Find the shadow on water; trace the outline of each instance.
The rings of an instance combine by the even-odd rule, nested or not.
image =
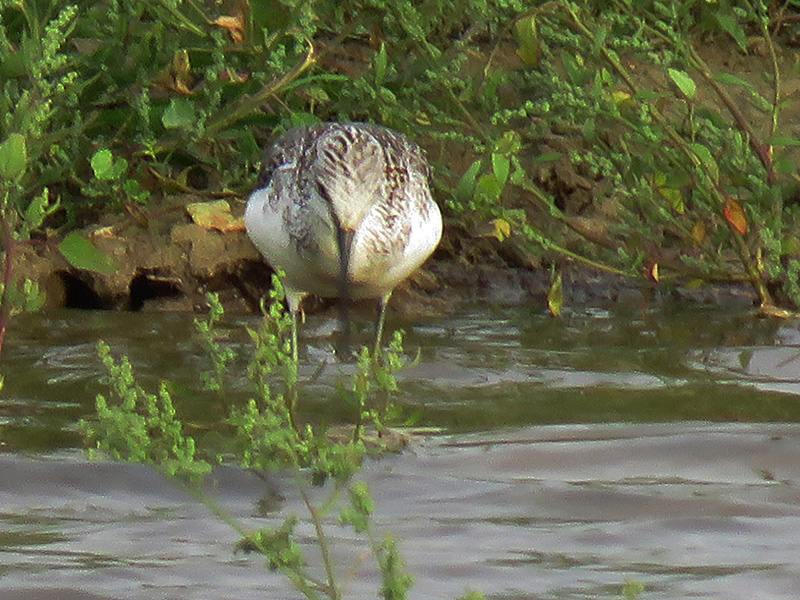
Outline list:
[[[424,424],[441,427],[448,434],[415,441],[407,453],[367,464],[364,472],[376,499],[379,523],[401,539],[405,558],[417,579],[412,598],[454,598],[470,587],[503,598],[616,598],[626,577],[645,583],[644,598],[795,598],[800,596],[800,461],[800,331],[796,323],[755,319],[742,311],[667,305],[657,310],[574,311],[559,320],[517,309],[466,312],[444,321],[388,324],[407,328],[406,349],[421,352],[421,364],[401,374],[401,402],[422,412]],[[191,422],[201,427],[222,417],[214,396],[199,392],[198,372],[207,368],[187,315],[60,312],[17,319],[1,366],[8,380],[0,401],[0,598],[12,600],[287,597],[289,590],[255,558],[234,554],[235,535],[147,468],[135,465],[87,463],[79,451],[78,419],[90,413],[103,373],[94,351],[98,338],[108,342],[116,354],[129,354],[142,382],[152,389],[162,377],[174,382],[174,395]],[[308,409],[330,420],[348,410],[338,399],[336,387],[351,367],[334,364],[327,336],[328,316],[311,316],[305,326],[307,374],[323,360],[331,363],[305,391]],[[279,515],[255,508],[264,495],[279,495],[284,483],[278,477],[268,484],[234,468],[219,468],[209,482],[210,488],[234,514],[256,527],[275,521]],[[240,357],[241,375],[231,382],[234,394],[246,398],[247,337],[242,327],[255,319],[226,322],[219,332]],[[343,529],[332,529],[339,562],[347,565],[365,549]],[[376,582],[368,564],[353,573],[351,598],[374,598]],[[289,495],[281,501],[280,515],[304,511]]]

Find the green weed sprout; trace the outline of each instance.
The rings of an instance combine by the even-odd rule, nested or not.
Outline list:
[[[214,328],[225,314],[217,293],[209,293],[206,297],[209,310],[206,319],[194,318],[194,326],[199,335],[205,354],[212,360],[213,370],[201,372],[201,378],[205,389],[219,393],[222,399],[225,386],[225,377],[229,364],[236,358],[231,348],[223,348],[217,340]]]
[[[374,511],[374,503],[365,482],[354,482],[349,489],[350,505],[342,509],[340,516],[340,521],[350,525],[355,532],[366,535],[379,565],[382,577],[381,597],[385,600],[401,600],[407,597],[408,592],[414,581],[413,576],[406,572],[404,562],[398,551],[396,540],[389,534],[379,540],[375,532],[371,517]]]
[[[111,150],[105,148],[95,152],[90,161],[94,179],[83,186],[83,193],[88,197],[105,199],[116,204],[122,200],[143,204],[150,198],[150,192],[142,188],[138,181],[127,176],[128,162],[125,158],[115,159]]]
[[[84,421],[83,425],[85,437],[92,442],[89,452],[90,459],[106,456],[119,461],[148,464],[171,479],[184,480],[194,484],[199,483],[211,470],[210,463],[197,457],[195,441],[191,436],[185,435],[182,422],[178,419],[167,384],[163,382],[156,394],[147,392],[136,381],[130,361],[125,356],[117,362],[112,355],[110,347],[101,340],[97,345],[97,352],[108,374],[111,399],[99,394],[96,399],[96,419]]]
[[[416,365],[419,360],[419,355],[413,360],[409,361],[403,352],[403,331],[395,331],[388,348],[375,354],[366,347],[361,348],[357,361],[357,370],[353,378],[350,393],[344,396],[357,410],[353,436],[353,441],[362,440],[367,423],[373,426],[379,438],[383,435],[388,423],[396,423],[402,420],[403,410],[391,400],[398,389],[395,373],[403,369]],[[415,416],[403,421],[404,425],[414,424]]]

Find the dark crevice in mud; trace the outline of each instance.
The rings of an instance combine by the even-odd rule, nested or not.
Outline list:
[[[273,270],[263,261],[243,260],[236,269],[225,278],[228,286],[236,291],[250,311],[254,313],[260,313],[262,299],[266,297],[270,289]]]
[[[127,310],[134,311],[141,311],[146,303],[162,299],[172,299],[184,296],[184,292],[182,288],[180,279],[168,274],[164,275],[157,272],[142,272],[134,276],[130,284],[127,306]]]
[[[90,309],[109,309],[113,307],[113,303],[109,298],[104,298],[96,292],[91,283],[78,274],[66,271],[59,271],[55,273],[60,281],[63,301],[63,307],[67,308]]]

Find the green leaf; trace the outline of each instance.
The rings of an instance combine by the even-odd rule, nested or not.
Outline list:
[[[494,176],[501,188],[505,186],[508,178],[510,167],[510,160],[504,155],[495,153],[491,155]]]
[[[708,108],[699,107],[696,112],[697,116],[708,120],[716,127],[724,130],[730,127],[729,123],[718,111]]]
[[[698,278],[691,280],[684,285],[685,289],[690,290],[697,290],[703,288],[706,284],[705,280]]]
[[[688,145],[695,154],[715,184],[719,182],[719,168],[714,158],[709,150],[704,145],[697,143],[690,143]]]
[[[776,156],[775,161],[775,171],[782,174],[795,174],[797,169],[795,162],[788,158],[785,154],[781,153]]]
[[[120,267],[116,261],[110,256],[97,249],[90,241],[86,239],[77,232],[70,232],[58,246],[59,251],[72,266],[78,269],[93,271],[105,275],[112,275],[118,271]]]
[[[304,93],[312,103],[316,104],[323,104],[330,103],[331,99],[328,93],[322,86],[310,85],[303,88]]]
[[[494,174],[487,173],[479,178],[475,187],[475,192],[474,196],[476,200],[497,200],[500,196],[502,192],[502,187]]]
[[[494,103],[498,95],[498,87],[508,79],[506,70],[497,66],[486,78],[483,85],[482,95],[485,100]],[[468,85],[461,94],[467,96],[464,101],[469,101],[471,98],[471,90]]]
[[[751,90],[755,90],[755,87],[751,83],[736,76],[731,74],[724,73],[720,73],[715,75],[714,77],[717,82],[722,83],[728,85],[739,85],[747,88]]]
[[[561,61],[565,71],[572,84],[579,86],[584,85],[589,79],[593,72],[587,69],[581,64],[577,60],[575,55],[569,53],[565,51],[561,53]]]
[[[319,117],[311,113],[305,112],[293,112],[290,116],[289,120],[292,127],[299,127],[309,125],[315,125],[321,123],[321,121]]]
[[[511,225],[506,219],[500,218],[495,218],[491,223],[493,227],[493,231],[492,234],[497,240],[502,242],[510,237],[512,230]]]
[[[375,82],[377,87],[381,87],[385,79],[387,64],[387,55],[385,45],[386,44],[382,43],[380,49],[374,58]]]
[[[517,21],[515,25],[516,40],[519,46],[517,50],[517,54],[527,66],[538,66],[541,54],[541,50],[536,25],[535,18],[531,16]]]
[[[455,197],[462,201],[467,201],[472,197],[475,187],[475,181],[478,173],[481,167],[481,160],[476,160],[464,174],[461,179],[455,192]]]
[[[392,91],[385,87],[380,87],[378,90],[378,98],[382,101],[388,104],[396,104],[397,100],[396,96]]]
[[[752,105],[756,108],[762,112],[766,114],[771,114],[773,107],[773,103],[762,96],[762,95],[755,91],[752,91],[749,100]]]
[[[495,153],[507,156],[518,153],[522,146],[522,142],[520,134],[516,131],[511,130],[504,133],[502,137],[495,143],[494,150]]]
[[[233,128],[223,131],[218,134],[217,139],[224,140],[235,140],[239,154],[243,157],[255,157],[260,156],[261,150],[254,136],[252,127],[242,127],[240,128]]]
[[[768,142],[769,144],[777,147],[800,146],[800,139],[780,136],[772,137]]]
[[[540,155],[536,157],[531,161],[531,165],[535,166],[548,163],[556,162],[562,158],[563,154],[560,152],[548,152]]]
[[[622,589],[622,593],[623,597],[627,600],[636,600],[645,590],[644,585],[638,581],[630,580],[626,580],[624,584]]]
[[[113,171],[113,175],[114,179],[119,179],[126,173],[128,166],[128,161],[123,158],[119,158],[114,164]]]
[[[37,312],[43,307],[46,301],[46,295],[42,292],[37,283],[29,279],[26,279],[23,284],[23,289],[24,301],[23,310],[26,312]]]
[[[57,210],[61,202],[58,198],[51,204],[49,201],[49,191],[46,187],[40,194],[32,199],[25,211],[24,218],[25,223],[29,231],[36,230],[40,228],[45,218]]]
[[[668,73],[670,77],[680,90],[683,95],[688,99],[693,99],[696,94],[696,85],[692,78],[688,74],[683,71],[669,68]]]
[[[196,126],[197,121],[193,104],[188,100],[184,98],[172,98],[162,117],[162,122],[165,128],[170,129],[180,129],[189,130]]]
[[[729,14],[717,12],[716,15],[717,20],[723,30],[733,37],[742,52],[747,52],[747,40],[745,32],[735,18]]]
[[[91,159],[90,163],[95,176],[98,180],[105,181],[114,179],[114,162],[113,155],[109,149],[102,149],[95,152]]]
[[[513,168],[509,180],[511,184],[525,188],[528,184],[526,178],[527,172],[522,167],[518,157],[513,156],[511,162]]]
[[[677,189],[669,187],[658,187],[657,190],[660,195],[666,200],[667,200],[675,212],[679,214],[684,214],[685,210],[685,206],[683,202],[681,191]]]
[[[636,100],[645,101],[659,100],[659,99],[667,97],[666,93],[647,90],[641,90],[631,97]]]
[[[8,181],[14,181],[25,172],[28,160],[27,152],[26,139],[22,134],[16,133],[12,133],[0,146],[0,177]]]
[[[12,316],[27,312],[36,312],[41,309],[46,300],[46,296],[40,290],[38,284],[29,279],[26,279],[21,286],[14,284],[10,285],[6,290],[4,302],[8,302],[9,315]]]
[[[122,188],[129,198],[137,202],[141,203],[148,199],[150,195],[149,191],[141,188],[139,182],[133,179],[127,179],[122,183]]]
[[[564,300],[563,287],[561,271],[553,272],[551,286],[547,298],[548,308],[552,316],[557,317],[561,316]]]
[[[26,67],[25,52],[12,52],[4,56],[2,62],[0,62],[0,75],[4,76],[4,78],[21,78],[26,76],[28,72]]]

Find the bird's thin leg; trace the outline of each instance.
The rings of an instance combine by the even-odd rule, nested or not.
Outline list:
[[[338,299],[339,316],[340,326],[343,334],[336,347],[336,351],[342,361],[347,361],[351,360],[351,329],[349,313],[349,303],[346,297],[342,296]]]
[[[393,292],[390,291],[381,298],[379,306],[378,318],[377,319],[375,331],[375,339],[373,351],[373,356],[378,357],[381,351],[381,345],[386,313],[386,307]]]
[[[295,365],[299,364],[298,336],[298,311],[291,311],[292,319],[292,327],[291,331],[292,341],[292,359]]]
[[[296,432],[300,432],[295,417],[295,409],[297,402],[297,382],[299,366],[298,318],[301,318],[301,302],[305,294],[295,292],[291,290],[286,290],[286,298],[288,306],[292,319],[291,329],[292,357],[291,373],[286,381],[287,387],[284,398],[288,414],[289,421],[292,427]]]
[[[289,289],[285,289],[287,305],[292,318],[292,326],[291,331],[292,341],[292,359],[296,367],[299,363],[298,323],[301,313],[301,303],[306,294],[297,292]]]
[[[292,317],[292,366],[293,374],[287,383],[287,387],[284,398],[287,410],[289,422],[295,432],[300,432],[295,417],[295,409],[297,402],[297,375],[299,367],[298,332],[298,317],[299,309],[295,310],[290,309]]]

